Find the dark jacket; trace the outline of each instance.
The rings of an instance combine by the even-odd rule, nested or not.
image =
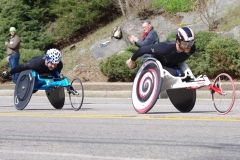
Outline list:
[[[159,39],[158,35],[154,30],[153,28],[150,32],[149,30],[148,36],[147,34],[146,38],[142,41],[143,40],[139,40],[135,43],[138,47],[145,46],[153,44],[155,44],[159,43]]]
[[[56,76],[55,73],[55,71],[58,71],[60,73],[63,67],[63,64],[60,60],[60,62],[54,70],[48,70],[50,69],[46,66],[45,61],[46,57],[44,56],[36,56],[38,57],[34,57],[30,60],[13,68],[9,73],[12,75],[16,73],[19,73],[25,70],[31,69],[39,73],[39,74],[48,73],[52,74]]]
[[[191,55],[195,53],[196,48],[195,43],[191,48],[191,49],[189,53],[179,52],[177,51],[176,44],[175,42],[161,42],[161,43],[145,46],[141,47],[135,52],[131,58],[135,62],[137,58],[140,57],[146,53],[148,53],[152,55],[152,56],[160,61],[163,66],[170,67],[174,67],[179,63],[185,62]]]

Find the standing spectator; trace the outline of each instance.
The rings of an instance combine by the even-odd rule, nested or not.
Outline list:
[[[18,35],[16,35],[16,29],[15,27],[11,27],[9,31],[10,31],[10,40],[9,42],[5,42],[5,44],[8,48],[7,49],[7,61],[9,62],[10,68],[11,69],[12,69],[17,66],[19,65],[20,53],[19,51],[20,47],[20,39]],[[17,84],[17,78],[18,80],[19,73],[16,73],[12,75],[12,79],[13,83]]]
[[[151,21],[144,21],[142,25],[143,31],[144,31],[143,33],[142,40],[138,39],[137,37],[132,35],[128,37],[129,40],[134,43],[139,47],[145,46],[153,44],[155,44],[159,43],[159,37],[157,33],[155,31],[153,27],[150,22]],[[144,61],[147,57],[151,57],[153,55],[149,54],[144,54],[142,57],[141,61]]]

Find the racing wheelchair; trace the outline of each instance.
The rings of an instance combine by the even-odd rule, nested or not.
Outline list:
[[[14,104],[16,109],[18,110],[22,110],[26,107],[30,100],[33,93],[37,92],[39,90],[45,90],[46,95],[48,99],[52,106],[56,109],[62,109],[64,105],[65,101],[65,95],[64,88],[66,88],[67,92],[69,95],[70,103],[73,109],[76,111],[80,109],[82,105],[84,97],[84,89],[81,80],[78,78],[73,79],[71,83],[70,84],[68,78],[62,75],[62,78],[59,73],[60,72],[55,71],[57,76],[55,76],[51,74],[40,74],[33,70],[25,70],[20,73],[18,80],[15,87],[14,96]],[[55,78],[58,77],[60,78]]]
[[[234,83],[230,75],[226,73],[222,73],[217,76],[212,84],[206,75],[201,75],[196,78],[186,63],[177,64],[178,66],[184,73],[182,77],[178,77],[174,76],[167,71],[157,59],[153,58],[147,58],[142,65],[137,73],[133,83],[132,92],[132,101],[134,109],[139,113],[144,114],[151,110],[155,104],[161,92],[166,91],[167,94],[171,102],[175,107],[179,111],[184,113],[189,112],[193,109],[196,101],[196,90],[206,86],[209,88],[213,104],[218,114],[226,114],[231,111],[235,101],[236,96],[236,92]]]

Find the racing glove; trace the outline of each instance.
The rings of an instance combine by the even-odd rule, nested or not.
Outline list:
[[[2,78],[7,78],[12,75],[7,71],[3,71],[2,74]]]
[[[130,59],[126,61],[126,66],[127,64],[128,68],[132,69],[136,68],[136,62],[131,60],[132,59]]]

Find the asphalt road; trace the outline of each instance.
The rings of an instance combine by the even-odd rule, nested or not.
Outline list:
[[[91,98],[86,98],[82,107],[79,111],[73,111],[67,99],[63,110],[56,110],[51,106],[46,97],[38,97],[33,96],[27,107],[22,111],[17,111],[13,105],[13,98],[8,96],[4,96],[0,98],[1,103],[0,108],[0,160],[36,160],[50,160],[54,159],[63,160],[67,159],[70,160],[82,159],[87,160],[131,160],[150,159],[173,160],[190,160],[194,159],[205,160],[216,159],[220,160],[231,159],[240,159],[240,134],[239,130],[240,126],[240,110],[239,108],[240,100],[236,100],[235,105],[230,113],[226,115],[218,115],[209,99],[198,99],[194,108],[190,113],[180,113],[173,107],[168,99],[159,99],[153,109],[147,114],[137,114],[132,106],[131,99]]]

